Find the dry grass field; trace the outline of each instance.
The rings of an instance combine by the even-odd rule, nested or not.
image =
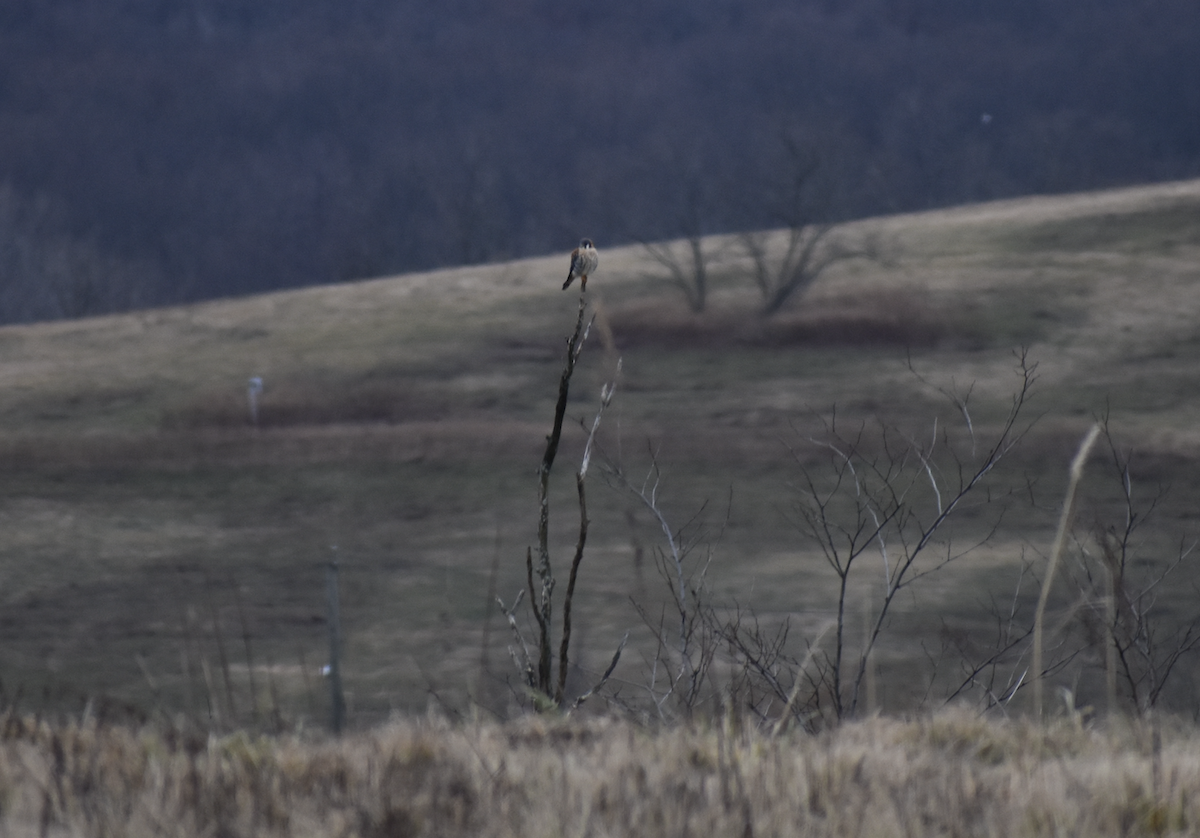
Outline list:
[[[292,736],[266,738],[239,733],[208,738],[100,725],[92,718],[56,729],[28,718],[7,717],[0,731],[0,792],[6,836],[296,836],[404,838],[419,836],[788,836],[986,836],[997,838],[1075,835],[1092,838],[1194,834],[1200,819],[1200,744],[1194,727],[1156,729],[1143,724],[1089,730],[1068,719],[1047,726],[982,719],[962,712],[943,712],[916,722],[871,717],[818,736],[786,734],[775,739],[728,719],[655,731],[611,720],[569,724],[532,719],[500,725],[402,721],[338,740],[311,742]]]
[[[79,714],[88,702],[134,719],[187,717],[212,728],[323,725],[327,714],[325,564],[339,560],[349,724],[370,727],[398,710],[508,718],[526,701],[506,650],[512,639],[493,602],[525,588],[524,554],[537,535],[536,475],[579,294],[560,291],[565,256],[548,257],[99,318],[0,328],[0,676],[7,701],[20,712]],[[788,626],[788,655],[827,650],[839,581],[796,524],[805,468],[820,481],[836,463],[820,445],[832,416],[844,432],[888,426],[894,440],[934,442],[942,477],[993,439],[1020,384],[1013,351],[1023,346],[1038,375],[1025,416],[1033,426],[954,519],[931,556],[966,554],[897,596],[870,664],[869,710],[934,710],[995,646],[1004,621],[1029,624],[1075,446],[1097,416],[1106,416],[1119,454],[1131,458],[1127,484],[1102,443],[1087,470],[1063,574],[1051,597],[1051,641],[1075,655],[1048,683],[1052,696],[1065,687],[1081,707],[1103,708],[1103,658],[1088,620],[1103,532],[1125,530],[1127,485],[1138,514],[1130,581],[1146,588],[1184,552],[1185,558],[1150,595],[1163,650],[1196,613],[1195,521],[1200,492],[1200,181],[1081,195],[1034,198],[853,223],[839,232],[849,242],[871,241],[876,256],[834,264],[803,298],[769,321],[756,315],[757,295],[733,240],[714,240],[710,310],[692,315],[639,248],[607,249],[587,293],[596,323],[577,370],[550,502],[554,561],[567,562],[578,524],[573,481],[589,420],[620,356],[622,373],[599,437],[609,461],[639,475],[658,462],[660,511],[695,547],[690,560],[706,562],[705,593],[714,610],[752,614],[765,631]],[[657,650],[650,625],[672,595],[653,567],[662,533],[638,501],[606,484],[598,468],[589,479],[590,538],[575,604],[573,692],[592,684],[627,631],[630,642],[598,706],[644,707]],[[859,648],[882,595],[881,556],[866,556],[848,583],[847,644]],[[1196,662],[1183,655],[1159,699],[1164,708],[1195,714]],[[748,739],[746,749],[765,748],[747,795],[764,794],[801,766]],[[1028,669],[1028,643],[997,664],[1001,681]],[[246,387],[251,375],[264,379],[257,427],[250,424]],[[902,736],[881,722],[855,729],[855,736]],[[950,397],[969,393],[970,428]],[[922,483],[912,500],[930,510],[936,500]],[[957,698],[988,703],[979,684]],[[1005,795],[1037,794],[1002,779]],[[735,677],[723,651],[713,672]],[[660,747],[690,748],[681,732]],[[578,753],[546,771],[572,771]]]

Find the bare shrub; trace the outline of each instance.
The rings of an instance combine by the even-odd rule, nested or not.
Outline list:
[[[1119,488],[1119,506],[1107,520],[1098,518],[1090,527],[1091,538],[1078,535],[1074,582],[1084,600],[1079,610],[1084,639],[1105,674],[1105,691],[1110,712],[1126,706],[1141,716],[1157,708],[1184,659],[1200,649],[1200,609],[1166,605],[1175,572],[1194,557],[1198,540],[1184,536],[1176,540],[1174,552],[1165,556],[1149,544],[1143,531],[1155,518],[1163,490],[1144,502],[1136,498],[1131,473],[1132,453],[1120,447],[1106,418],[1101,425],[1107,451],[1108,473]]]
[[[870,660],[889,624],[897,596],[988,542],[995,534],[1005,510],[1004,495],[991,493],[988,477],[1030,429],[1025,414],[1036,378],[1036,367],[1023,352],[1017,354],[1017,386],[1007,412],[988,440],[977,434],[968,407],[969,393],[944,392],[960,413],[964,425],[957,434],[935,424],[926,442],[882,421],[844,429],[835,414],[825,421],[821,435],[804,437],[802,442],[827,454],[818,467],[796,449],[791,450],[799,472],[792,512],[796,532],[818,549],[835,576],[837,588],[829,643],[811,637],[803,655],[789,652],[790,621],[768,630],[752,614],[738,613],[720,628],[742,672],[742,683],[756,713],[764,718],[784,707],[801,725],[840,721],[860,714],[871,677]],[[874,591],[875,606],[866,623],[861,648],[851,648],[851,606],[859,583]],[[996,511],[979,532],[956,532],[951,525],[975,496]]]
[[[710,675],[722,641],[706,584],[707,569],[711,558],[711,534],[704,529],[704,508],[680,527],[673,526],[661,506],[659,493],[662,477],[656,456],[652,450],[649,469],[641,479],[629,476],[620,460],[604,457],[604,474],[610,486],[633,500],[649,514],[661,535],[661,542],[653,547],[654,567],[671,603],[656,614],[645,604],[634,601],[633,605],[653,636],[654,653],[648,662],[644,692],[651,702],[654,716],[665,722],[690,717],[705,700],[716,696],[718,688]]]
[[[982,708],[1007,707],[1020,690],[1033,685],[1033,712],[1040,717],[1045,711],[1044,685],[1052,684],[1067,713],[1083,716],[1096,712],[1102,701],[1110,715],[1146,715],[1160,708],[1181,677],[1182,663],[1200,649],[1200,611],[1170,587],[1174,577],[1196,551],[1196,538],[1177,538],[1147,529],[1165,496],[1162,489],[1144,501],[1135,495],[1131,453],[1120,446],[1106,417],[1086,436],[1072,467],[1072,479],[1060,515],[1060,524],[1040,582],[1033,561],[1024,562],[1012,596],[1004,603],[993,600],[989,607],[996,629],[991,642],[945,634],[942,657],[957,657],[961,679],[946,695],[949,702],[973,695]],[[1094,494],[1116,487],[1116,502],[1091,500],[1090,520],[1073,523],[1076,489],[1093,439],[1103,440],[1107,465],[1089,491]],[[1025,590],[1027,581],[1041,587],[1036,607]],[[1176,710],[1195,703],[1177,694]]]

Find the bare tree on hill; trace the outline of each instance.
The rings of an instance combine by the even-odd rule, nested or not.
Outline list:
[[[874,258],[876,248],[869,241],[859,246],[850,246],[845,237],[838,234],[838,224],[827,219],[832,205],[830,188],[818,180],[822,157],[811,146],[786,130],[781,136],[783,148],[782,176],[766,199],[767,212],[784,230],[785,242],[782,249],[772,246],[776,231],[757,231],[742,233],[738,238],[743,251],[753,264],[753,279],[763,299],[762,315],[766,317],[776,314],[792,299],[803,295],[832,264],[854,258]]]
[[[667,281],[681,292],[690,310],[696,313],[704,312],[707,306],[711,263],[719,254],[709,237],[720,226],[719,217],[727,190],[715,185],[713,175],[695,149],[688,151],[675,144],[666,154],[665,167],[670,173],[671,195],[668,199],[674,208],[672,223],[683,236],[674,240],[662,242],[641,241],[643,250],[661,268],[667,272]]]

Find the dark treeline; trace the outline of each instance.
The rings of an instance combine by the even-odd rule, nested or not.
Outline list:
[[[844,0],[505,0],[3,0],[0,14],[0,321],[26,320],[173,302],[567,249],[586,233],[603,247],[617,242],[778,225],[771,197],[798,167],[819,164],[808,184],[819,212],[830,217],[858,216],[1027,193],[1069,190],[1200,175],[1200,4],[1193,0]]]

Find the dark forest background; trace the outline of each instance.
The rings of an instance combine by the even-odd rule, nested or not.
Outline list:
[[[0,5],[0,322],[24,321],[162,304],[568,249],[585,233],[603,247],[622,242],[779,225],[778,194],[802,172],[815,217],[836,219],[1025,194],[1200,176],[1200,4],[1194,0],[619,0],[583,3],[566,0],[5,0]]]

